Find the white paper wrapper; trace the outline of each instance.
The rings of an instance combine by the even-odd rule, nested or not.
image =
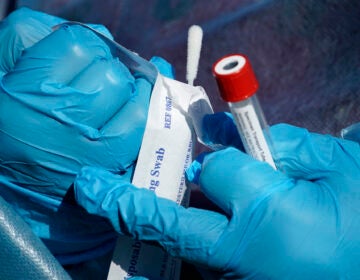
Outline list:
[[[187,205],[188,200],[184,172],[192,160],[192,150],[194,135],[194,128],[201,136],[201,121],[204,114],[213,113],[209,101],[204,91],[199,87],[195,87],[158,75],[152,94],[146,128],[132,183],[136,186],[152,190],[159,196],[175,201],[179,204]],[[179,278],[181,262],[169,256],[160,248],[124,237],[119,237],[107,279],[128,279],[135,275],[142,276],[152,279],[168,279],[175,280]]]

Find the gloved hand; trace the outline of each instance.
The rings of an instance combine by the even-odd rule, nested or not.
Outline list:
[[[138,154],[147,117],[147,112],[152,86],[140,73],[131,73],[125,65],[111,54],[109,46],[93,32],[81,26],[64,26],[53,32],[52,27],[65,21],[60,18],[23,8],[14,12],[0,24],[0,30],[0,186],[0,195],[6,199],[25,220],[45,243],[62,264],[79,262],[105,253],[111,249],[116,235],[111,226],[104,219],[89,215],[71,199],[71,186],[77,173],[83,165],[100,166],[114,173],[120,173],[129,178],[132,174],[133,166]],[[159,57],[153,61],[163,69],[169,69],[170,65]],[[92,26],[110,38],[110,33],[102,26]]]
[[[200,183],[201,188],[207,197],[223,210],[223,213],[191,208],[185,209],[168,200],[156,197],[153,192],[143,189],[137,189],[119,176],[114,175],[109,172],[95,168],[85,168],[79,175],[75,184],[75,192],[77,201],[90,212],[107,218],[117,231],[126,233],[141,240],[156,241],[171,254],[215,271],[220,279],[360,279],[360,148],[359,143],[311,133],[304,129],[282,124],[270,128],[276,153],[275,160],[280,163],[282,171],[275,171],[266,163],[257,161],[235,148],[229,148],[207,155],[200,166],[199,162],[189,170],[189,178]],[[223,123],[213,123],[208,128],[223,126]]]

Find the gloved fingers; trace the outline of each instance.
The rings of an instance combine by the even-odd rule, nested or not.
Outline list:
[[[64,19],[26,8],[20,8],[12,13],[5,19],[0,24],[0,72],[6,73],[13,69],[15,63],[25,48],[28,48],[52,32],[52,26],[62,23]]]
[[[14,70],[3,78],[2,85],[11,98],[25,104],[34,111],[39,112],[48,119],[53,119],[59,123],[65,123],[78,136],[92,141],[92,150],[95,156],[99,150],[103,155],[108,154],[114,158],[108,160],[114,164],[106,166],[112,170],[123,170],[132,165],[137,156],[139,149],[146,120],[149,97],[151,90],[151,85],[142,79],[135,80],[127,68],[111,54],[108,46],[93,31],[78,25],[68,26],[64,25],[27,50],[17,62]],[[78,154],[84,153],[80,148]]]
[[[222,113],[217,113],[210,115],[204,116],[203,121],[204,138],[203,141],[207,144],[220,144],[224,146],[230,146],[235,147],[241,150],[244,150],[240,137],[234,122],[231,114],[226,112],[220,112]]]
[[[123,168],[127,168],[128,166],[133,164],[134,159],[137,158],[146,124],[148,111],[152,89],[152,84],[148,81],[135,73],[134,76],[136,77],[134,91],[130,99],[106,124],[101,130],[102,137],[109,148],[109,152],[113,157],[112,161]],[[172,79],[173,74],[173,68],[170,63],[160,57],[154,57],[149,61],[154,64],[162,74]],[[112,147],[117,147],[115,153],[113,152],[114,148]],[[130,119],[132,121],[125,121]]]
[[[109,150],[109,154],[113,156],[113,160],[114,164],[126,168],[133,163],[133,162],[137,157],[141,144],[143,134],[145,129],[152,86],[148,81],[142,78],[138,78],[135,82],[135,91],[128,102],[111,118],[101,130],[102,137],[102,141],[106,142],[106,144]],[[114,147],[116,147],[116,151],[114,151]]]
[[[108,219],[119,233],[133,236],[140,240],[153,241],[157,242],[165,248],[172,255],[190,261],[194,261],[198,263],[207,264],[212,261],[211,255],[216,244],[228,224],[227,218],[219,213],[192,208],[186,209],[169,200],[157,197],[153,191],[132,186],[129,182],[102,169],[86,167],[82,169],[75,182],[75,197],[78,203],[84,207],[90,213],[97,214]]]
[[[206,155],[201,166],[199,181],[201,189],[206,196],[230,216],[235,212],[239,213],[240,209],[245,209],[254,203],[268,197],[279,190],[288,189],[294,186],[291,179],[281,172],[275,170],[267,163],[256,160],[244,153],[234,148],[228,148],[223,150]]]
[[[14,91],[23,92],[27,92],[30,88],[36,93],[39,91],[45,92],[51,90],[55,92],[49,92],[53,96],[58,91],[63,94],[60,89],[66,88],[71,81],[94,61],[100,59],[111,60],[112,56],[107,45],[90,30],[80,26],[72,26],[64,25],[27,50],[17,62],[13,71],[8,76],[6,81]]]
[[[360,154],[358,144],[340,139],[327,135],[323,135],[311,133],[305,129],[283,124],[272,126],[271,131],[272,139],[274,146],[275,158],[279,163],[282,170],[288,175],[295,178],[310,180],[314,180],[323,178],[333,173],[344,172],[349,168],[356,165]]]
[[[202,165],[203,162],[205,158],[210,152],[204,152],[200,154],[199,154],[187,169],[185,174],[188,181],[190,182],[198,185],[199,183],[199,178],[201,173]]]
[[[129,101],[102,127],[101,132],[103,141],[107,143],[109,150],[108,154],[112,156],[112,162],[117,166],[123,169],[133,164],[133,162],[137,157],[141,145],[142,139],[146,124],[151,92],[152,92],[152,84],[148,81],[135,73],[134,76],[137,77],[134,83],[134,90]],[[150,62],[154,64],[163,75],[166,75],[171,78],[173,74],[173,70],[171,64],[159,57],[153,57]],[[116,147],[116,152],[114,152],[114,147]]]
[[[96,35],[92,31],[80,26],[70,26],[64,25],[26,51],[16,64],[14,70],[3,79],[3,85],[7,92],[26,103],[31,107],[37,106],[39,110],[63,122],[82,127],[83,133],[93,135],[94,132],[86,132],[86,125],[91,125],[90,130],[99,128],[125,104],[131,97],[135,89],[134,79],[129,71],[121,62],[113,58],[107,45]],[[93,138],[98,136],[96,132],[95,136],[88,136]]]
[[[203,119],[203,134],[204,132],[203,140],[206,144],[210,146],[215,144],[220,144],[226,147],[233,147],[237,148],[243,152],[244,148],[232,116],[231,113],[225,112],[221,112],[219,113],[205,115]],[[201,172],[201,168],[203,161],[205,157],[208,153],[203,153],[198,155],[191,165],[186,171],[186,175],[188,180],[193,183],[199,184],[199,177]]]
[[[102,129],[106,124],[129,100],[135,93],[136,89],[135,80],[126,66],[116,58],[112,59],[96,59],[86,68],[75,77],[67,86],[77,90],[71,101],[67,99],[68,105],[61,110],[61,112],[71,118],[72,120],[97,129]],[[72,102],[72,105],[68,104]]]
[[[150,100],[152,89],[152,84],[144,78],[137,78],[135,81],[135,92],[132,93],[131,99],[106,125],[102,130],[103,135],[106,135],[107,137],[111,137],[119,135],[123,135],[123,137],[128,137],[125,135],[130,135],[133,133],[141,133],[141,136],[145,128]],[[158,70],[167,75],[170,75],[172,72],[172,66],[165,60],[159,57],[153,57],[151,61],[158,69]],[[131,118],[132,122],[124,122],[124,120]]]

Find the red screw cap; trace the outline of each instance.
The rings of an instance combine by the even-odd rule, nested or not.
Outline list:
[[[250,63],[247,57],[243,55],[239,54],[235,54],[226,56],[217,61],[213,66],[212,70],[217,82],[220,92],[222,99],[228,102],[238,102],[248,98],[254,94],[255,94],[259,86],[256,78]]]

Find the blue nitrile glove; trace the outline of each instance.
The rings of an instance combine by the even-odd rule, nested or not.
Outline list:
[[[90,215],[74,202],[70,186],[81,167],[85,165],[100,166],[114,173],[120,173],[129,178],[141,144],[152,86],[149,82],[136,73],[132,75],[122,62],[112,56],[109,47],[91,31],[81,26],[64,26],[53,32],[51,28],[65,20],[27,9],[20,9],[1,22],[0,31],[0,195],[5,198],[32,228],[62,264],[81,262],[103,254],[112,249],[116,235],[109,223],[104,219]],[[169,64],[157,57],[155,63],[166,70]],[[91,26],[106,35],[111,36],[104,26]]]
[[[168,200],[156,197],[154,193],[148,190],[136,188],[118,176],[96,168],[85,168],[79,175],[75,184],[75,192],[77,201],[90,212],[107,218],[118,232],[125,232],[141,240],[156,241],[173,255],[213,270],[219,278],[230,279],[360,279],[360,147],[358,143],[328,136],[311,133],[304,129],[286,125],[278,125],[271,128],[276,155],[275,159],[281,164],[282,172],[273,170],[267,163],[257,161],[235,148],[229,148],[207,155],[201,166],[201,172],[189,168],[190,177],[196,180],[199,173],[199,183],[205,195],[220,207],[225,214],[193,208],[186,209]],[[212,128],[223,124],[214,122]]]

